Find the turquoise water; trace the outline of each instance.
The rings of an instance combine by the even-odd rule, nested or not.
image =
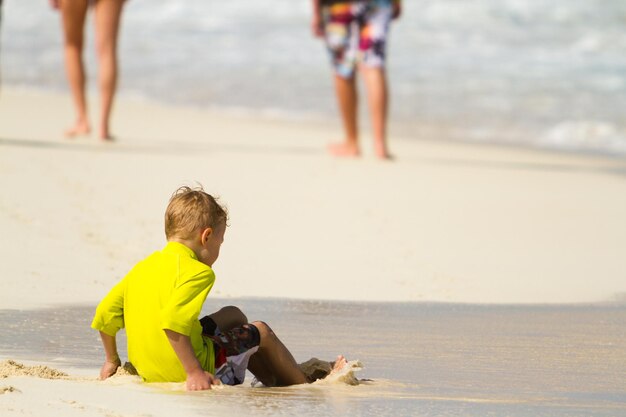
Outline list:
[[[626,100],[626,3],[622,0],[405,0],[403,17],[393,25],[389,45],[389,72],[392,90],[391,131],[413,138],[445,138],[556,149],[626,155],[626,122],[623,116]],[[131,0],[125,10],[120,45],[121,73],[120,93],[143,96],[170,103],[234,110],[274,116],[337,120],[328,59],[322,43],[311,36],[309,25],[311,0],[240,0],[232,1],[176,0]],[[59,18],[43,0],[6,0],[2,25],[2,67],[4,84],[50,89],[65,89]],[[94,89],[96,68],[93,52],[93,30],[90,26],[87,59],[91,85]]]
[[[227,304],[239,305],[252,320],[260,319],[269,323],[300,362],[313,356],[331,360],[339,353],[361,361],[365,368],[356,375],[368,380],[357,386],[319,384],[285,388],[251,388],[247,385],[194,396],[183,394],[184,401],[202,415],[210,416],[226,409],[263,416],[289,415],[432,416],[626,416],[626,308],[624,304],[553,306],[533,306],[437,304],[360,303],[246,299],[222,300],[209,298],[207,313]],[[89,327],[93,307],[65,307],[32,311],[0,310],[0,357],[45,362],[57,367],[83,367],[96,373],[102,359],[99,338]]]

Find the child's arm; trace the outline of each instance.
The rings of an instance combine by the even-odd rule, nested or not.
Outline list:
[[[121,363],[117,350],[116,338],[101,331],[99,331],[105,352],[105,361],[100,371],[100,379],[104,380],[112,375],[116,372],[118,367],[121,366]]]
[[[124,327],[124,294],[127,282],[126,278],[115,285],[100,303],[97,308],[91,327],[99,332],[105,352],[105,361],[100,370],[100,379],[105,379],[114,374],[121,363],[117,350],[116,338],[115,335],[120,329]]]
[[[168,329],[164,329],[169,341],[182,364],[187,375],[186,386],[187,390],[203,390],[210,389],[212,385],[217,385],[221,382],[210,373],[203,370],[200,363],[196,357],[192,346],[190,337]]]

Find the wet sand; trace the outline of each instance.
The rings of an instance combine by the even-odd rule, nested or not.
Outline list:
[[[35,382],[14,378],[0,380],[0,386],[14,386],[26,397],[44,385],[67,384],[67,390],[59,398],[80,403],[86,401],[79,392],[74,393],[74,385],[90,385],[90,402],[101,403],[110,392],[129,390],[152,394],[153,401],[167,404],[173,399],[191,415],[218,415],[228,408],[262,416],[285,415],[342,415],[347,412],[365,416],[492,415],[523,416],[614,416],[626,413],[626,384],[623,379],[626,369],[626,304],[551,306],[544,305],[530,306],[417,303],[377,303],[242,299],[217,299],[207,303],[207,312],[228,302],[241,306],[251,318],[266,320],[292,350],[297,360],[303,361],[312,356],[331,359],[339,352],[362,362],[365,368],[355,375],[368,380],[355,387],[343,384],[323,384],[283,389],[249,388],[249,380],[242,386],[198,395],[182,392],[182,384],[158,384],[150,386],[129,378],[100,384],[92,380],[102,359],[98,337],[87,329],[93,309],[89,307],[72,307],[31,311],[0,311],[0,326],[9,330],[0,335],[0,357],[37,360],[89,380]],[[6,393],[4,406],[20,403],[15,392]]]

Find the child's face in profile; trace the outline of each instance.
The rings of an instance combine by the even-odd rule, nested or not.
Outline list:
[[[212,266],[219,256],[221,246],[224,240],[224,236],[226,228],[226,224],[223,223],[215,228],[211,229],[210,228],[211,232],[206,240],[202,245],[202,248],[198,254],[197,253],[198,257],[201,262],[207,265]]]

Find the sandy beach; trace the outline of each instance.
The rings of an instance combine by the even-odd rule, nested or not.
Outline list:
[[[626,301],[626,163],[623,159],[441,141],[436,137],[390,139],[394,162],[380,162],[371,155],[367,136],[361,159],[334,159],[327,155],[324,146],[340,132],[335,125],[178,107],[124,98],[116,103],[113,121],[114,143],[101,143],[94,137],[64,140],[61,133],[72,117],[69,96],[3,87],[0,93],[0,219],[2,261],[0,265],[0,310],[31,310],[63,306],[93,306],[137,261],[164,245],[162,218],[169,195],[180,185],[201,183],[208,192],[219,195],[230,211],[230,224],[216,269],[217,281],[211,295],[225,299],[247,297],[360,302],[430,302],[496,304],[612,303]],[[71,379],[43,379],[9,373],[0,378],[0,413],[4,416],[186,415],[176,395],[158,395],[141,384],[112,381],[95,390],[94,369],[65,369]],[[119,398],[114,407],[108,399]]]
[[[370,141],[364,140],[364,157],[357,160],[336,160],[325,154],[325,145],[338,135],[337,127],[221,114],[185,108],[173,108],[140,101],[119,101],[115,110],[116,143],[105,144],[92,137],[65,141],[60,134],[72,117],[69,97],[4,89],[0,101],[0,182],[3,192],[0,210],[4,259],[0,271],[4,281],[0,299],[2,308],[28,308],[65,303],[94,303],[141,258],[164,245],[162,218],[168,197],[179,185],[201,183],[207,191],[219,195],[229,209],[231,218],[223,253],[216,267],[218,279],[212,293],[219,296],[394,301],[435,301],[488,303],[563,303],[609,301],[626,294],[626,218],[626,164],[625,160],[466,144],[437,142],[436,138],[391,138],[391,148],[397,159],[392,163],[382,163],[368,154]]]

